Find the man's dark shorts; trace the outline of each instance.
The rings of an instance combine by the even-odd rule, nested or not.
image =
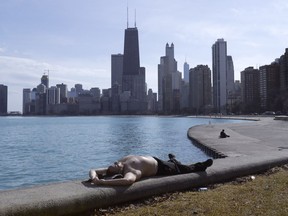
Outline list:
[[[156,175],[174,175],[179,174],[177,170],[177,168],[175,164],[171,162],[161,160],[161,159],[154,157],[153,158],[157,161],[158,165],[158,169]]]
[[[184,165],[180,163],[177,161],[164,161],[156,157],[152,157],[158,162],[158,169],[156,175],[173,175],[190,173],[197,172],[205,171],[207,167],[211,166],[213,163],[214,162],[210,159],[209,159],[204,162],[199,162],[194,164],[188,165]]]

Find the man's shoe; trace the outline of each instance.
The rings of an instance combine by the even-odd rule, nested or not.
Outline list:
[[[211,159],[209,159],[204,162],[203,163],[204,166],[206,166],[206,168],[212,166],[213,162],[213,160]]]
[[[168,155],[169,159],[171,160],[176,158],[177,157],[173,154],[171,153],[169,154]]]

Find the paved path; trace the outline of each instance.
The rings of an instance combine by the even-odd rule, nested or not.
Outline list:
[[[288,121],[273,120],[273,118],[265,117],[258,121],[248,121],[243,123],[225,124],[217,124],[201,125],[190,128],[188,132],[188,136],[211,148],[215,149],[217,151],[221,152],[230,157],[251,156],[257,156],[275,154],[283,155],[283,154],[287,156],[288,152]],[[219,138],[219,134],[222,129],[225,129],[225,132],[231,137],[223,139]]]
[[[35,215],[39,216],[44,215],[70,215],[86,211],[111,205],[174,191],[189,189],[232,179],[241,176],[248,175],[267,170],[272,167],[288,163],[288,121],[276,121],[270,118],[262,118],[261,121],[230,124],[213,124],[197,126],[190,128],[188,132],[188,136],[200,143],[206,148],[227,156],[225,158],[214,160],[214,164],[205,172],[196,173],[173,176],[149,178],[138,182],[128,187],[102,187],[92,186],[79,181],[47,185],[24,189],[5,191],[0,191],[0,216],[13,215]],[[226,132],[231,138],[219,139],[219,134],[223,128]]]

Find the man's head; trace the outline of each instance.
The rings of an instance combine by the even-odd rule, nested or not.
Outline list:
[[[117,174],[122,174],[123,172],[123,167],[124,167],[122,163],[120,162],[115,162],[114,164],[108,167],[106,175],[107,174],[109,176],[111,176]]]

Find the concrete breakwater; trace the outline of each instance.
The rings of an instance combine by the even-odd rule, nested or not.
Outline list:
[[[214,159],[224,158],[228,156],[224,154],[225,153],[220,152],[213,148],[203,143],[202,143],[198,140],[190,136],[189,137],[189,132],[188,130],[187,136],[193,143],[193,144],[199,148],[208,155]]]

